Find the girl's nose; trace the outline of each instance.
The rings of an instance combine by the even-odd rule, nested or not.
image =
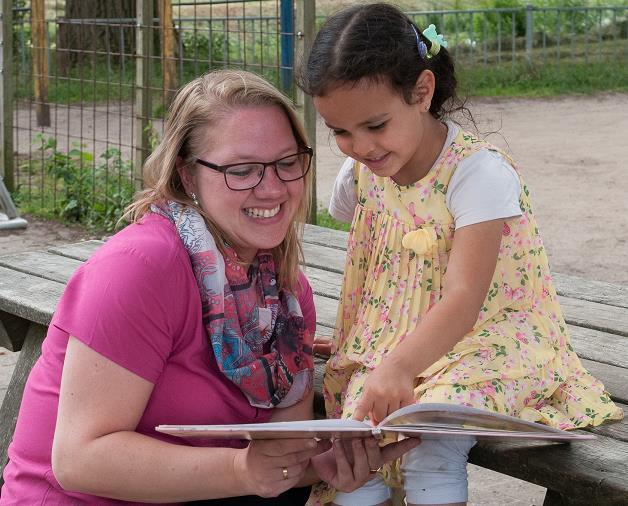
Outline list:
[[[374,151],[374,145],[369,135],[357,135],[353,138],[352,150],[356,154],[358,158],[362,158],[366,157]]]

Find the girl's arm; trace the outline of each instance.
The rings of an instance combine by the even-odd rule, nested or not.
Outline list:
[[[496,219],[456,229],[443,286],[443,297],[423,317],[416,329],[409,333],[369,376],[365,384],[364,393],[353,417],[361,421],[367,416],[378,423],[388,414],[406,405],[414,403],[414,381],[419,374],[453,348],[475,324],[495,270],[501,239],[504,219]]]
[[[311,457],[321,452],[311,440],[256,441],[244,449],[191,447],[167,443],[138,433],[134,431],[145,409],[153,387],[151,383],[109,360],[77,339],[70,337],[66,354],[61,385],[58,414],[52,453],[53,470],[57,480],[64,489],[123,500],[150,502],[173,502],[251,494],[274,496],[296,485],[303,476]],[[284,479],[282,467],[287,467],[290,478]]]

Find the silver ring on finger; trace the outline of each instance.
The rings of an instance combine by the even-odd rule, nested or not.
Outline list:
[[[282,475],[284,480],[288,480],[289,478],[288,468],[287,467],[283,467],[281,468],[282,472]]]

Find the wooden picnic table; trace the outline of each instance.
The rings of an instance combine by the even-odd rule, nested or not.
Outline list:
[[[547,488],[545,505],[608,504],[628,504],[628,419],[588,430],[598,435],[598,439],[570,444],[558,444],[539,442],[481,442],[471,451],[470,462]],[[102,241],[87,241],[39,251],[0,256],[0,345],[12,350],[21,352],[0,411],[0,472],[6,461],[6,451],[13,432],[25,381],[32,366],[39,355],[42,341],[59,297],[73,271],[102,245]],[[613,399],[628,413],[628,287],[557,274],[555,280],[564,314],[572,335],[573,344],[584,364],[593,374],[604,382]],[[306,272],[314,290],[319,335],[331,335],[334,327],[347,242],[347,233],[308,225],[305,232],[304,245]],[[318,357],[316,381],[317,388],[316,409],[320,413],[322,409],[320,389],[324,359]]]

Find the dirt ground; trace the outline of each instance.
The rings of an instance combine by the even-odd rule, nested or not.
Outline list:
[[[569,97],[536,100],[488,99],[477,100],[470,105],[481,132],[499,131],[487,137],[490,141],[508,150],[520,165],[532,194],[538,222],[545,240],[553,270],[592,279],[628,284],[628,95],[607,94],[591,97]],[[500,504],[531,505],[543,503],[543,488],[470,465],[470,504],[487,506]],[[0,231],[0,255],[43,248],[50,245],[80,241],[94,236],[83,229],[25,216],[29,222],[28,229],[20,231]],[[328,203],[334,178],[342,158],[324,126],[320,125],[317,141],[317,188],[319,204],[324,207]],[[4,395],[17,355],[0,348],[0,400]],[[131,130],[128,121],[120,129]],[[123,131],[116,134],[127,138]]]

